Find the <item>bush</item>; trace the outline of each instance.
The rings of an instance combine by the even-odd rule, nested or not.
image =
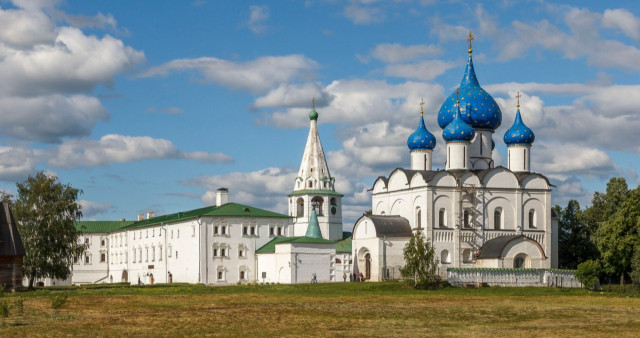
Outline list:
[[[24,299],[21,297],[17,297],[17,298],[14,303],[14,306],[17,310],[19,314],[23,314],[24,304]]]
[[[4,299],[0,299],[0,317],[5,318],[9,317],[9,312],[10,308],[9,304],[7,300],[3,298]]]
[[[634,253],[632,257],[631,264],[632,270],[631,268],[630,276],[634,284],[635,285],[640,288],[640,244],[636,244],[636,247]]]
[[[63,307],[67,300],[68,296],[66,295],[57,295],[52,298],[51,307],[53,309],[59,309]]]
[[[588,260],[578,265],[577,270],[575,274],[576,278],[582,283],[585,288],[591,289],[595,289],[599,282],[600,277],[602,273],[602,267],[600,262],[592,260]]]

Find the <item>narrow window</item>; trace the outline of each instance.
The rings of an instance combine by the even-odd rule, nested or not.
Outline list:
[[[213,257],[217,257],[218,255],[218,250],[219,249],[215,248],[213,250]]]
[[[278,236],[282,236],[282,227],[278,227],[278,233],[277,231]]]
[[[465,228],[469,228],[470,227],[469,218],[469,214],[468,210],[464,210],[463,217],[463,223]]]
[[[529,228],[536,228],[535,223],[535,212],[532,208],[529,212],[528,217],[529,224]]]
[[[105,253],[101,253],[101,257],[100,262],[105,262],[106,260],[106,255]]]
[[[220,252],[221,257],[225,257],[226,255],[226,249],[222,248],[221,247]]]
[[[439,227],[446,227],[445,216],[445,209],[440,209],[439,212]]]
[[[243,235],[246,235],[244,236],[248,235],[248,228],[247,226],[243,226]]]
[[[270,236],[274,236],[274,227],[270,227]]]
[[[496,208],[494,212],[494,229],[498,230],[501,229],[502,221],[502,211],[500,208]]]

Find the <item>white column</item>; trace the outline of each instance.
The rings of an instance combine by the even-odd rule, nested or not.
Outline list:
[[[531,145],[512,145],[508,147],[508,167],[511,171],[518,172],[530,172],[530,155]]]
[[[456,169],[468,169],[468,160],[469,156],[468,152],[469,142],[447,142],[447,159],[446,168],[447,170]]]
[[[419,150],[415,150],[411,151],[411,170],[432,170],[432,150],[421,149]]]

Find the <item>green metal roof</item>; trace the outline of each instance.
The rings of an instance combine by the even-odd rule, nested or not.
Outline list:
[[[307,229],[305,235],[305,237],[314,238],[323,238],[319,225],[316,212],[315,209],[312,209]]]
[[[336,253],[351,253],[352,251],[352,238],[349,238],[336,242]]]
[[[201,217],[244,217],[277,218],[287,219],[291,217],[286,215],[244,205],[236,203],[228,203],[221,206],[212,206],[181,212],[158,216],[136,222],[126,227],[126,229],[136,228],[185,220]]]
[[[108,233],[122,228],[135,222],[132,221],[75,221],[74,224],[78,232],[87,233]]]
[[[335,242],[320,238],[311,238],[304,236],[299,236],[297,237],[279,237],[275,238],[257,250],[256,249],[256,253],[275,253],[275,248],[276,244],[285,243],[299,243],[322,244],[332,244]]]
[[[327,195],[333,195],[342,197],[344,195],[337,192],[331,190],[313,189],[308,189],[306,190],[300,190],[294,191],[287,196],[291,196],[302,195],[311,194],[315,194],[322,195],[320,194]]]

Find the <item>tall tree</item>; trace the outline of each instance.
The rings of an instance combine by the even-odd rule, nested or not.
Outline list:
[[[404,254],[405,266],[401,269],[401,273],[404,278],[413,282],[415,288],[423,287],[427,287],[439,281],[439,276],[436,271],[438,263],[434,249],[425,238],[421,231],[418,231],[405,246],[403,254]]]
[[[598,255],[597,249],[591,240],[591,231],[581,220],[582,213],[580,207],[579,202],[575,200],[570,200],[566,208],[562,210],[558,205],[554,209],[559,219],[559,237],[558,241],[559,259],[559,265],[564,268],[572,269],[576,269],[579,264],[588,260],[597,259]]]
[[[24,182],[17,183],[18,196],[14,203],[14,214],[18,223],[18,227],[26,252],[23,265],[24,274],[29,280],[29,288],[32,289],[36,278],[50,278],[67,279],[71,272],[70,268],[74,258],[82,254],[84,250],[84,244],[78,243],[78,236],[73,221],[82,217],[81,207],[76,201],[81,191],[72,187],[68,184],[61,184],[55,176],[48,176],[42,171],[33,176],[29,176]]]
[[[590,233],[595,233],[601,223],[608,220],[614,215],[621,205],[623,201],[627,199],[629,192],[628,186],[625,179],[621,177],[615,177],[610,179],[607,185],[605,193],[595,192],[593,197],[591,206],[582,212],[581,220],[587,227]]]
[[[635,248],[640,241],[639,229],[640,225],[640,187],[628,192],[626,199],[622,201],[613,215],[607,220],[600,223],[594,237],[597,246],[601,254],[601,260],[606,273],[610,275],[616,275],[620,276],[620,284],[624,284],[624,275],[630,272],[631,264],[631,259]]]

